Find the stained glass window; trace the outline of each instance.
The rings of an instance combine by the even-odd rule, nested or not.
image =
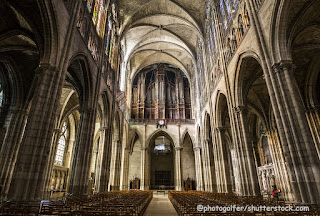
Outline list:
[[[113,24],[112,23],[111,15],[110,13],[108,19],[107,32],[106,47],[105,53],[108,57],[109,53],[109,49],[111,36],[111,32]]]
[[[229,16],[230,18],[231,16],[231,10],[229,2],[229,0],[225,0],[226,9]]]
[[[67,122],[64,122],[61,130],[61,134],[59,139],[58,144],[55,160],[55,164],[63,166],[63,159],[66,145],[68,132],[68,126]]]
[[[211,10],[209,9],[211,9],[210,4],[210,2],[208,2],[207,5],[207,9],[206,14],[208,19],[209,19],[210,13]]]
[[[215,26],[213,23],[212,28],[212,33],[215,47],[216,51],[218,48],[216,35]]]
[[[109,49],[109,51],[108,58],[109,56],[108,60],[111,65],[113,57],[114,40],[114,27],[111,31],[110,40]]]
[[[107,59],[112,68],[114,68],[117,66],[118,62],[118,48],[116,44],[117,34],[116,26],[117,20],[117,14],[114,3],[111,6],[111,14],[110,12],[108,16],[107,27],[107,34],[106,41],[105,54],[107,55]]]
[[[240,0],[232,0],[233,4],[233,7],[236,8],[237,8],[239,1]]]
[[[87,8],[89,12],[91,12],[93,0],[87,0]]]
[[[3,102],[3,97],[4,95],[2,81],[0,77],[0,106],[2,106]]]
[[[100,4],[101,4],[103,0],[95,0],[95,3],[93,12],[92,16],[92,20],[95,26],[97,23],[98,17],[100,8]]]
[[[223,24],[224,28],[227,29],[227,18],[225,13],[225,9],[224,2],[223,0],[220,0],[220,8]]]
[[[105,6],[102,4],[101,4],[98,18],[97,27],[96,27],[98,35],[101,37],[104,37],[105,29],[106,19],[107,13],[107,9],[103,7]]]

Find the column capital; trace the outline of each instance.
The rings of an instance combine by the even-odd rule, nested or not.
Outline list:
[[[224,132],[226,129],[226,127],[217,127],[214,129],[218,132]]]
[[[105,131],[109,128],[107,127],[102,127],[98,130],[103,131]]]
[[[245,106],[241,105],[238,106],[233,108],[233,110],[235,113],[239,113],[243,112],[246,108]]]
[[[175,150],[179,151],[183,149],[183,147],[177,146],[179,147],[175,147]]]
[[[305,108],[305,112],[308,113],[317,112],[315,111],[320,111],[320,106],[319,105],[313,106],[315,105],[311,105],[306,107]]]
[[[40,63],[38,67],[35,72],[35,75],[39,75],[44,73],[47,72],[55,73],[56,72],[60,70],[55,66],[54,66],[49,63]]]
[[[54,133],[61,133],[61,129],[59,128],[55,128],[54,131]]]
[[[141,147],[141,150],[144,151],[148,150],[150,148],[146,147]]]
[[[295,66],[292,62],[291,60],[281,60],[279,63],[280,68],[294,69],[295,67]]]
[[[291,60],[281,60],[280,62],[276,63],[272,66],[272,70],[273,69],[275,73],[279,73],[283,71],[283,69],[286,69],[291,70],[295,68],[295,66],[292,62]]]
[[[193,150],[196,151],[200,151],[201,149],[201,147],[194,147]]]
[[[84,108],[80,108],[79,110],[80,114],[88,113],[89,114],[93,114],[95,110],[94,108],[90,107],[86,107]]]
[[[26,115],[28,114],[28,110],[16,107],[8,107],[10,108],[1,107],[1,110],[8,110],[13,113],[20,113]]]

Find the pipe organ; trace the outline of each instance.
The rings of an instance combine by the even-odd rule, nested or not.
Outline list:
[[[131,115],[132,119],[142,120],[143,119],[191,119],[191,102],[189,81],[181,70],[170,65],[166,64],[156,64],[144,69],[138,73],[134,80],[132,90],[132,110]]]

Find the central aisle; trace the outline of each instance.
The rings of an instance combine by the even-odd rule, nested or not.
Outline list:
[[[162,193],[157,194],[157,192],[154,192],[153,198],[151,201],[144,214],[144,216],[155,216],[159,215],[164,216],[162,215],[169,216],[176,216],[178,215],[176,211],[168,198],[168,194],[166,193],[165,195]]]

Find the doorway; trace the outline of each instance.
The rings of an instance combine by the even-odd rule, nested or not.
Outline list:
[[[150,173],[150,189],[157,189],[165,187],[165,189],[174,189],[174,153],[171,141],[165,136],[157,136],[155,140],[151,146],[150,151],[151,166]]]

